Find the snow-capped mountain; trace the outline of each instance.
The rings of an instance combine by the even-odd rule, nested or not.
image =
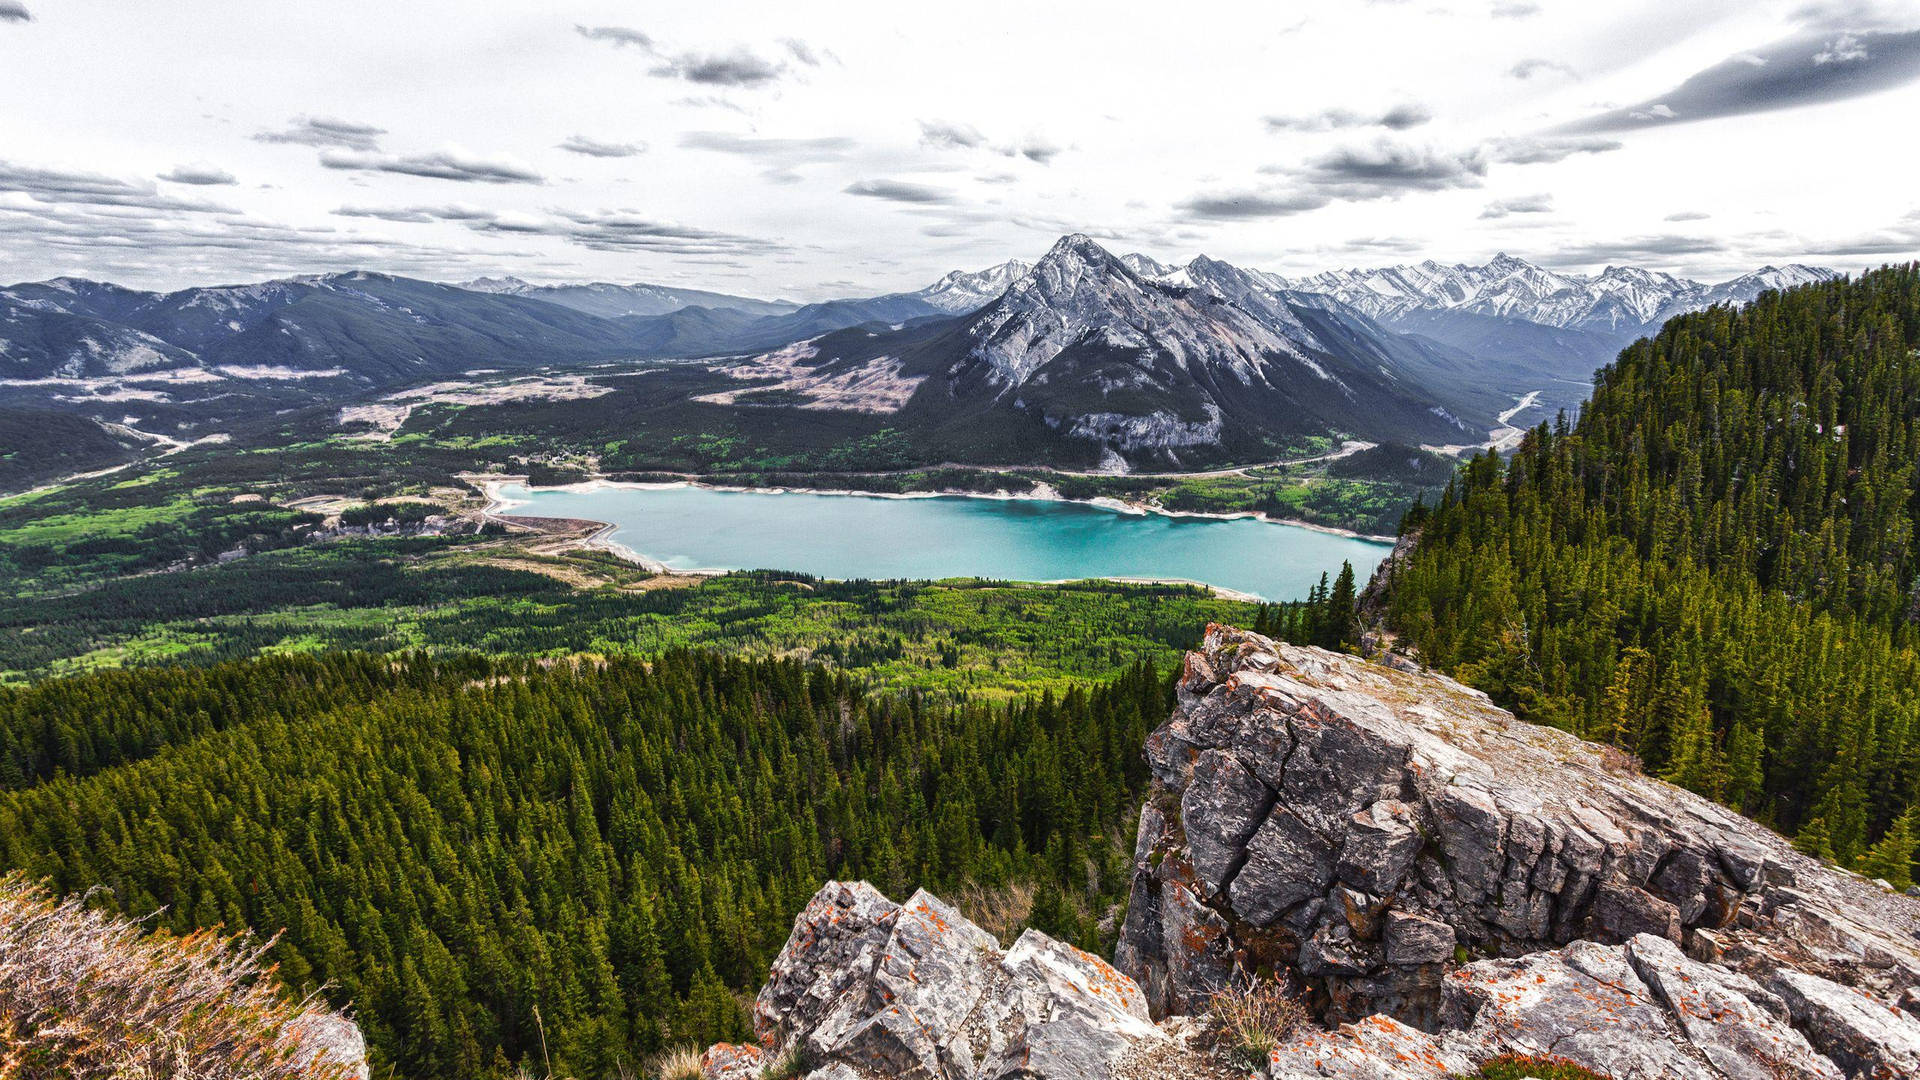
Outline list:
[[[1360,315],[1331,314],[1332,301],[1314,296],[1321,308],[1292,306],[1271,276],[1197,259],[1178,281],[1144,277],[1087,236],[1066,236],[998,298],[971,314],[884,330],[868,325],[823,335],[735,365],[731,373],[808,407],[890,412],[927,438],[997,448],[1011,459],[1038,446],[1058,458],[1174,464],[1259,454],[1304,435],[1343,434],[1442,442],[1466,442],[1492,426],[1494,396],[1426,385],[1421,374],[1443,350],[1395,336]]]
[[[517,277],[508,275],[493,277],[482,277],[457,283],[458,287],[477,292],[514,295],[523,295],[534,290],[538,287]]]
[[[1447,311],[1525,321],[1545,326],[1615,335],[1637,335],[1655,328],[1671,316],[1724,302],[1747,302],[1764,290],[1838,277],[1834,271],[1808,266],[1771,267],[1714,285],[1635,267],[1610,267],[1593,277],[1552,271],[1503,253],[1484,265],[1444,264],[1431,260],[1412,265],[1329,271],[1290,282],[1293,289],[1326,293],[1374,318],[1393,322],[1418,312]]]
[[[1159,278],[1174,272],[1177,268],[1140,253],[1130,253],[1120,256],[1122,263],[1135,273],[1144,278]]]
[[[908,294],[945,313],[958,314],[978,309],[1002,295],[1010,285],[1030,272],[1032,264],[1016,259],[976,272],[952,271],[932,285]]]

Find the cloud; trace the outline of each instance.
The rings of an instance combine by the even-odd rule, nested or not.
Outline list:
[[[173,183],[200,186],[219,186],[236,184],[237,180],[231,173],[210,164],[198,163],[189,165],[178,165],[168,173],[160,174],[157,179]]]
[[[1639,104],[1616,109],[1562,126],[1566,132],[1610,132],[1752,114],[1844,100],[1896,87],[1920,78],[1920,29],[1900,32],[1820,32],[1800,35],[1736,55],[1698,73],[1671,90]]]
[[[334,215],[402,223],[452,222],[476,233],[551,236],[596,251],[643,251],[690,257],[725,255],[760,255],[788,250],[784,245],[746,236],[671,223],[633,210],[590,211],[554,210],[539,214],[505,213],[458,203],[453,204],[380,207],[343,206],[333,211]]]
[[[576,32],[587,39],[604,42],[618,48],[631,46],[658,59],[648,73],[656,77],[677,79],[702,85],[735,88],[757,88],[776,82],[789,73],[787,64],[763,57],[741,45],[725,51],[683,51],[669,52],[644,31],[617,25],[590,26],[575,24]],[[818,67],[833,55],[796,38],[782,38],[777,41],[794,62],[807,67]]]
[[[791,38],[781,38],[780,42],[798,62],[810,67],[819,67],[823,63],[823,54],[810,45],[802,40]]]
[[[327,117],[302,117],[294,119],[286,130],[275,132],[259,132],[252,137],[258,142],[301,145],[324,148],[335,148],[369,152],[378,149],[378,136],[386,134],[385,130],[375,126]]]
[[[1405,194],[1479,188],[1493,164],[1555,163],[1575,154],[1603,152],[1620,148],[1619,141],[1597,137],[1502,137],[1462,149],[1448,149],[1405,142],[1383,135],[1370,142],[1337,147],[1300,165],[1266,166],[1258,171],[1276,178],[1269,186],[1247,190],[1201,193],[1178,204],[1178,208],[1194,218],[1217,220],[1283,217],[1315,210],[1337,201],[1396,199]]]
[[[762,254],[787,250],[784,245],[756,238],[687,226],[661,220],[630,210],[593,212],[564,211],[558,215],[563,224],[557,234],[572,242],[594,250],[607,251],[648,251],[691,256],[723,254]]]
[[[1693,211],[1683,211],[1667,215],[1664,219],[1669,222],[1684,222],[1710,219],[1712,215],[1703,212]]]
[[[196,199],[186,199],[162,193],[152,183],[138,183],[99,174],[32,167],[0,160],[0,192],[16,192],[38,203],[133,208],[150,211],[209,213],[231,212],[226,207]]]
[[[1389,197],[1408,191],[1432,191],[1478,186],[1487,171],[1488,154],[1478,147],[1464,151],[1449,151],[1395,141],[1384,137],[1371,143],[1340,147],[1308,162],[1306,168],[1297,174],[1305,184],[1352,199]]]
[[[1910,258],[1920,251],[1920,209],[1908,213],[1887,228],[1836,240],[1810,241],[1805,249],[1827,255],[1862,256],[1895,255]]]
[[[401,223],[422,223],[434,221],[485,222],[496,220],[499,215],[486,209],[460,204],[449,204],[437,206],[392,207],[367,207],[343,206],[332,211],[336,215],[346,217],[369,218]]]
[[[770,182],[788,184],[799,182],[803,177],[797,170],[803,166],[839,160],[846,158],[855,145],[853,140],[843,137],[762,137],[711,131],[696,131],[683,134],[679,143],[684,147],[730,154],[756,160],[764,166],[762,177]]]
[[[540,253],[499,247],[428,245],[401,242],[384,235],[367,235],[325,226],[291,226],[244,216],[227,208],[196,206],[192,211],[131,201],[36,203],[30,206],[10,206],[0,199],[0,265],[48,267],[100,277],[169,282],[251,279],[319,270],[373,267],[396,273],[439,274],[456,265],[481,270],[499,267],[501,259],[541,260]],[[19,169],[4,171],[17,184]]]
[[[33,17],[20,0],[0,0],[0,22],[26,22],[33,21]]]
[[[958,150],[986,149],[1003,156],[1024,158],[1039,164],[1048,164],[1067,148],[1042,135],[1029,134],[1019,139],[1001,142],[993,140],[972,126],[962,123],[937,120],[921,120],[919,124],[921,131],[921,145],[939,149]]]
[[[1552,256],[1544,261],[1557,266],[1581,266],[1599,263],[1614,265],[1663,260],[1679,256],[1716,253],[1728,250],[1726,244],[1719,240],[1695,236],[1663,234],[1635,237],[1578,245],[1565,245],[1555,248]]]
[[[1253,191],[1200,194],[1179,204],[1179,208],[1195,218],[1215,220],[1236,220],[1268,218],[1289,216],[1321,208],[1332,201],[1326,196],[1303,192],[1280,193]]]
[[[1294,131],[1319,132],[1340,129],[1377,126],[1399,131],[1423,125],[1432,119],[1431,111],[1421,105],[1409,103],[1395,106],[1378,113],[1361,113],[1341,108],[1330,108],[1317,113],[1302,115],[1269,115],[1262,119],[1270,131]]]
[[[1527,18],[1538,14],[1541,10],[1539,4],[1522,0],[1506,0],[1494,3],[1490,11],[1493,18],[1509,18],[1514,19]]]
[[[328,152],[321,154],[320,162],[325,168],[346,171],[387,173],[468,183],[504,184],[509,183],[540,184],[546,182],[540,174],[512,161],[471,158],[456,150],[450,149],[420,154],[404,155]]]
[[[1482,219],[1498,219],[1517,214],[1531,214],[1548,213],[1552,211],[1552,197],[1546,193],[1498,200],[1489,203],[1478,217]]]
[[[727,53],[683,53],[665,60],[650,70],[650,74],[660,77],[676,78],[703,85],[755,88],[777,80],[786,72],[785,66],[765,59],[743,48],[738,47]]]
[[[916,183],[887,179],[856,181],[843,189],[845,193],[900,202],[920,204],[945,204],[953,201],[953,194],[946,190]]]
[[[921,130],[921,144],[946,149],[971,149],[986,146],[988,142],[986,135],[969,125],[938,120],[918,122]]]
[[[640,30],[614,25],[590,26],[575,24],[575,30],[579,35],[589,40],[604,42],[618,48],[628,46],[632,46],[651,52],[654,48],[654,42],[650,36]]]
[[[1905,0],[1819,0],[1802,5],[1790,13],[1790,18],[1809,30],[1828,31],[1853,31],[1911,29],[1914,13],[1911,4]]]
[[[643,142],[612,143],[599,141],[582,135],[572,135],[557,144],[557,148],[576,154],[601,158],[619,158],[635,156],[647,150],[647,144]]]
[[[1557,163],[1577,154],[1605,153],[1620,149],[1623,144],[1617,140],[1594,136],[1572,137],[1513,136],[1495,139],[1488,143],[1489,150],[1495,161],[1511,164],[1532,164]]]
[[[1405,143],[1382,137],[1371,143],[1342,146],[1319,156],[1298,167],[1266,167],[1262,171],[1282,178],[1269,188],[1197,195],[1179,204],[1179,208],[1195,218],[1215,220],[1257,219],[1288,216],[1318,209],[1337,201],[1361,201],[1396,198],[1406,193],[1479,187],[1488,168],[1489,154],[1481,147],[1456,152]]]
[[[1858,36],[1850,33],[1841,33],[1814,55],[1813,60],[1816,65],[1842,64],[1868,60],[1872,58]],[[1759,59],[1763,64],[1766,60],[1757,56],[1752,59]]]
[[[1052,159],[1065,149],[1040,136],[1030,136],[1013,147],[1011,153],[1043,165],[1051,163]]]
[[[1554,73],[1577,78],[1577,72],[1569,64],[1540,57],[1523,58],[1508,69],[1507,74],[1514,79],[1527,80],[1544,73]]]

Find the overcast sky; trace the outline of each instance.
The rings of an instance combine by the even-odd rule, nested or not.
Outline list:
[[[1067,230],[1175,262],[1199,253],[1285,273],[1410,261],[1479,261],[1501,250],[1567,270],[1627,262],[1709,278],[1790,260],[1854,269],[1920,254],[1920,1],[1815,3],[1756,0],[1437,0],[1173,4],[1095,3],[527,3],[0,0],[0,282],[76,273],[156,288],[360,267],[447,280],[502,273],[537,280],[651,281],[805,300],[916,287],[946,271],[1036,255]]]

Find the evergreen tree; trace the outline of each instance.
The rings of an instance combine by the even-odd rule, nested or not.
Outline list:
[[[1916,848],[1920,846],[1920,828],[1916,825],[1914,809],[1898,816],[1881,838],[1860,860],[1857,869],[1868,878],[1885,880],[1897,891],[1905,891],[1913,885],[1913,861]]]

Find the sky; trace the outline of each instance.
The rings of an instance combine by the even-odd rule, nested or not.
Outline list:
[[[359,268],[449,281],[508,274],[534,281],[642,281],[803,300],[917,288],[949,270],[1037,256],[1067,231],[1174,263],[1202,254],[1284,274],[1419,261],[1478,262],[1502,251],[1571,272],[1627,263],[1717,280],[1769,263],[1810,262],[1849,271],[1919,256],[1920,0],[1437,0],[1173,4],[975,1],[964,5],[781,2],[633,3],[336,2],[0,0],[0,282],[73,274],[157,289]]]

